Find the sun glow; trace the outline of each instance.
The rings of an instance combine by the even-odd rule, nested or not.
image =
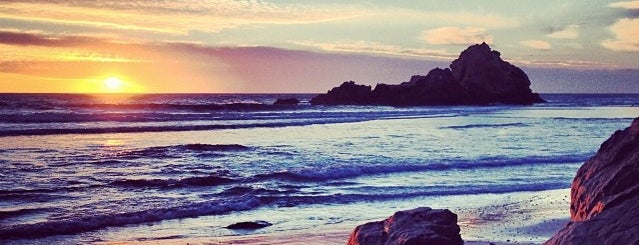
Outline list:
[[[140,84],[136,83],[132,77],[123,75],[122,74],[116,75],[111,74],[107,76],[98,76],[90,78],[76,80],[72,89],[73,93],[101,94],[123,94],[144,93],[145,91],[144,87]]]
[[[110,77],[106,79],[103,81],[105,88],[109,91],[118,91],[122,89],[123,82],[118,78],[116,77]]]

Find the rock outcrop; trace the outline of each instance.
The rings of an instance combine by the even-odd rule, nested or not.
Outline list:
[[[370,86],[358,85],[351,81],[346,82],[324,94],[319,95],[311,100],[311,104],[336,105],[350,104],[355,105],[380,105],[403,106],[428,105],[478,105],[495,103],[512,104],[528,104],[544,102],[537,93],[533,93],[530,88],[530,82],[527,76],[521,69],[501,59],[499,52],[493,50],[485,43],[471,46],[461,53],[459,58],[452,62],[449,68],[442,69],[438,68],[433,69],[426,76],[414,75],[410,81],[397,85],[378,84],[373,90]]]
[[[360,85],[355,84],[352,80],[347,82],[345,82],[338,87],[333,88],[326,94],[321,94],[315,97],[311,100],[311,104],[338,105],[361,104],[361,105],[373,103],[372,99],[371,88],[370,86]]]
[[[459,245],[463,244],[460,234],[460,229],[457,223],[457,215],[448,210],[438,210],[425,207],[415,209],[397,212],[388,218],[382,221],[367,223],[356,227],[349,239],[347,245],[416,245],[420,244],[441,245]]]
[[[631,126],[622,131],[618,131],[602,144],[596,155],[587,161],[578,171],[571,187],[571,204],[570,208],[571,218],[567,226],[554,235],[546,244],[552,245],[557,244],[639,244],[639,117],[633,121]]]

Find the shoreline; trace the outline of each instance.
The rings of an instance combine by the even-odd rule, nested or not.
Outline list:
[[[569,197],[570,189],[551,190],[530,192],[520,192],[497,194],[485,194],[437,197],[437,200],[431,200],[434,208],[447,208],[457,214],[462,237],[467,244],[540,244],[548,239],[568,222],[569,214]],[[324,225],[308,229],[275,231],[267,233],[220,236],[181,238],[168,237],[164,239],[117,241],[100,242],[96,244],[122,245],[127,244],[200,244],[204,245],[227,244],[248,244],[252,245],[271,244],[345,244],[355,226],[368,222],[383,219],[397,211],[404,210],[403,205],[396,205],[397,209],[378,219],[345,222],[336,224]],[[383,209],[394,208],[394,206],[381,208]],[[414,205],[412,201],[407,205]]]

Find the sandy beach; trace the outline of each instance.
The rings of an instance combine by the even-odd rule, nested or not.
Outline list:
[[[431,200],[434,208],[448,208],[457,214],[462,236],[466,244],[540,244],[547,240],[552,234],[565,225],[569,217],[569,189],[554,190],[533,192],[521,192],[501,194],[490,194],[451,196],[436,198]],[[178,238],[169,238],[160,240],[140,241],[112,241],[101,244],[226,244],[249,244],[253,245],[280,244],[322,244],[326,245],[337,244],[345,244],[348,239],[350,233],[357,224],[361,224],[368,221],[350,221],[337,224],[319,226],[311,229],[253,234],[249,232],[239,235],[182,239]],[[415,204],[411,201],[397,206],[401,206]],[[448,207],[440,206],[449,203]],[[387,217],[379,217],[379,221]]]

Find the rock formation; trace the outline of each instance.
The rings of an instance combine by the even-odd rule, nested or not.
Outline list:
[[[410,81],[397,85],[378,84],[372,91],[370,86],[358,85],[351,81],[334,88],[327,93],[319,95],[311,100],[311,104],[336,105],[348,104],[361,105],[380,105],[403,106],[430,105],[478,105],[494,103],[513,104],[528,104],[544,102],[537,93],[532,93],[528,77],[521,69],[501,59],[499,52],[493,50],[485,43],[471,46],[461,53],[458,59],[454,60],[449,68],[442,69],[438,68],[431,70],[426,76],[414,75]]]
[[[388,218],[382,221],[367,223],[356,227],[349,239],[347,245],[416,245],[420,244],[441,245],[459,245],[463,244],[460,234],[460,229],[457,223],[457,215],[448,210],[437,210],[425,207],[415,209],[397,212]]]
[[[557,244],[639,244],[639,117],[633,121],[631,126],[622,131],[618,131],[602,144],[596,155],[587,161],[578,171],[571,187],[571,204],[570,208],[571,218],[567,226],[554,235],[546,244],[552,245]]]
[[[370,86],[360,85],[355,84],[352,80],[348,82],[345,82],[338,87],[332,89],[326,94],[322,94],[315,97],[311,100],[311,104],[337,105],[352,104],[369,104],[373,103],[372,99],[371,88]]]

